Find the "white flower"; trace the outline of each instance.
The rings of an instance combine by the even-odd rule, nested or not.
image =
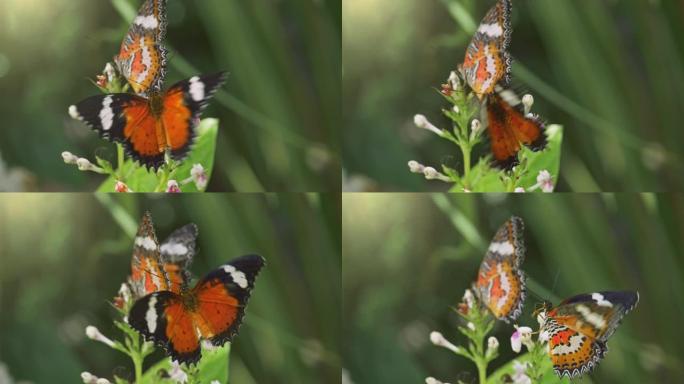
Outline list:
[[[414,124],[419,128],[425,129],[431,131],[436,134],[440,136],[442,136],[442,131],[438,128],[429,122],[425,116],[421,114],[418,114],[414,116]]]
[[[432,377],[427,377],[425,381],[426,384],[447,384],[449,383],[444,383]]]
[[[98,378],[95,383],[98,384],[110,384],[112,383],[108,380],[104,378]]]
[[[515,360],[513,365],[514,373],[512,377],[514,384],[531,384],[532,382],[530,378],[526,375],[527,363],[521,363]]]
[[[208,178],[206,174],[205,170],[201,164],[194,164],[190,172],[192,180],[193,180],[198,190],[204,190],[206,187],[208,182]]]
[[[169,378],[180,384],[189,382],[188,381],[188,377],[187,373],[182,370],[179,363],[176,360],[172,361],[171,369],[169,372]]]
[[[534,103],[534,99],[532,95],[530,94],[526,94],[522,97],[522,101],[524,108],[524,114],[527,115],[529,114],[532,107]]]
[[[449,76],[448,81],[454,91],[458,90],[460,86],[460,80],[456,72],[457,71],[451,71]]]
[[[68,164],[76,164],[79,158],[70,152],[66,151],[65,151],[63,152],[62,153],[62,157],[65,163]]]
[[[498,350],[499,344],[498,340],[493,336],[488,337],[486,355],[489,358],[496,354]]]
[[[471,331],[475,331],[475,326],[472,322],[468,322],[467,324],[467,328],[471,330]]]
[[[115,346],[114,345],[114,342],[105,336],[95,327],[91,325],[90,325],[86,327],[86,331],[85,331],[88,338],[93,339],[91,340],[99,341],[111,347]]]
[[[471,122],[471,126],[470,141],[474,141],[477,136],[482,132],[482,125],[479,119],[473,119]]]
[[[474,305],[474,297],[471,290],[470,289],[466,289],[464,294],[463,297],[463,302],[467,304],[468,309],[472,309]]]
[[[554,187],[552,177],[550,173],[546,170],[541,170],[538,175],[537,178],[537,182],[540,187],[541,187],[542,191],[546,193],[553,192]]]
[[[95,384],[98,378],[90,373],[86,371],[81,373],[81,379],[83,380],[84,384]]]
[[[458,106],[456,105],[454,105],[452,109],[454,113],[459,114],[460,112],[460,110]]]
[[[453,352],[458,353],[460,350],[460,348],[454,345],[450,342],[444,338],[444,337],[441,333],[434,331],[430,333],[430,340],[434,345],[446,348],[452,351]]]
[[[177,181],[175,180],[170,180],[167,182],[167,186],[166,193],[181,193],[181,190],[179,185]]]
[[[125,304],[129,303],[131,299],[131,292],[129,287],[127,283],[122,283],[120,288],[118,292]]]
[[[440,180],[446,182],[450,182],[451,180],[445,175],[436,170],[435,168],[431,167],[426,167],[423,169],[423,173],[426,179],[431,180]]]
[[[111,63],[108,62],[105,67],[103,72],[107,77],[108,82],[112,82],[115,78],[116,76],[116,72],[114,68]]]
[[[425,166],[421,164],[414,160],[412,160],[408,162],[408,166],[410,170],[410,172],[415,173],[423,173]]]
[[[515,188],[514,192],[517,193],[524,193],[526,192],[524,188],[520,187],[516,187],[518,188]]]
[[[516,331],[512,334],[511,339],[511,347],[514,352],[520,353],[523,343],[529,350],[532,348],[533,344],[531,336],[532,336],[532,329],[528,327],[519,327],[515,325]]]

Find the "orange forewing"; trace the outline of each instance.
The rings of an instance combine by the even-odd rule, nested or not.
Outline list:
[[[533,149],[539,149],[543,148],[545,141],[543,129],[543,124],[537,118],[527,117],[520,111],[506,102],[497,93],[489,96],[487,105],[488,129],[491,140],[492,151],[497,162],[505,167],[515,164],[517,155],[521,147],[520,143],[533,147]]]
[[[164,98],[164,108],[162,116],[163,125],[166,131],[166,142],[172,150],[177,150],[187,145],[191,137],[191,131],[190,119],[192,114],[189,108],[185,105],[183,93],[181,88],[176,88],[169,91]]]

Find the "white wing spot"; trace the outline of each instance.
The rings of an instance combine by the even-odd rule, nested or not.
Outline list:
[[[143,237],[136,237],[135,241],[135,245],[143,247],[145,249],[150,250],[154,250],[158,247],[157,246],[155,242],[151,237],[147,236]]]
[[[580,304],[575,307],[577,311],[581,313],[586,321],[599,329],[603,329],[606,325],[605,319],[599,314],[592,312],[589,307],[584,305]]]
[[[148,309],[146,313],[145,318],[147,325],[149,333],[154,333],[156,331],[157,323],[157,318],[158,318],[155,307],[157,300],[156,295],[151,295],[148,305]]]
[[[78,111],[77,107],[75,105],[71,105],[68,110],[69,115],[74,119],[81,120],[82,120],[82,118]]]
[[[515,249],[513,245],[509,242],[505,241],[507,242],[492,242],[489,247],[489,251],[492,252],[500,254],[505,256],[507,255],[511,255],[514,253]]]
[[[605,300],[603,295],[599,293],[592,293],[592,298],[599,306],[612,307],[613,305],[610,301],[606,300]]]
[[[248,288],[248,282],[245,274],[237,269],[231,265],[225,265],[222,267],[225,272],[230,274],[233,281],[240,287],[244,289]]]
[[[481,24],[478,29],[477,32],[485,34],[491,37],[498,37],[503,35],[503,29],[498,23],[495,23],[491,24]]]
[[[190,93],[192,98],[195,102],[199,102],[205,98],[205,85],[196,75],[190,79]]]
[[[112,96],[108,96],[103,99],[102,107],[103,107],[99,114],[99,118],[100,118],[103,130],[107,131],[112,128],[114,115],[113,110],[111,107],[113,100]]]
[[[173,255],[182,255],[187,253],[188,252],[188,248],[183,244],[179,243],[166,243],[161,245],[161,252],[166,254]]]
[[[153,29],[158,28],[159,24],[158,20],[153,16],[155,15],[150,15],[146,16],[137,16],[134,21],[134,24],[141,26],[146,29]]]

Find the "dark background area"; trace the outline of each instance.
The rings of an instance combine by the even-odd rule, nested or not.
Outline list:
[[[109,304],[129,274],[134,233],[144,210],[151,210],[159,241],[181,226],[193,221],[199,227],[198,252],[189,270],[198,278],[235,257],[256,252],[266,257],[267,265],[257,279],[242,327],[232,346],[230,365],[230,382],[242,384],[259,383],[332,383],[340,380],[341,261],[340,256],[340,195],[293,194],[173,196],[164,198],[125,195],[55,195],[31,194],[0,196],[0,377],[5,370],[17,381],[25,380],[34,383],[77,383],[83,370],[111,380],[114,374],[127,378],[132,378],[133,364],[127,356],[85,336],[85,326],[94,325],[110,338],[123,339],[112,320],[119,315]],[[147,367],[163,358],[160,351],[146,359]]]
[[[340,183],[339,137],[340,113],[340,55],[341,6],[339,0],[201,0],[169,0],[167,45],[171,50],[166,87],[197,74],[227,70],[230,74],[228,81],[202,116],[220,118],[215,168],[209,191],[338,191]],[[93,191],[103,180],[103,176],[83,173],[63,163],[60,154],[69,151],[93,160],[96,155],[115,160],[115,148],[82,124],[69,118],[67,107],[100,91],[90,82],[116,54],[129,25],[119,10],[139,8],[140,0],[3,0],[0,4],[0,113],[3,117],[0,128],[0,190]]]
[[[574,380],[583,383],[673,383],[682,381],[684,348],[679,337],[684,308],[684,199],[682,195],[618,194],[449,196],[441,194],[344,194],[343,199],[343,335],[343,366],[354,384],[389,383],[419,383],[432,376],[444,382],[477,382],[477,372],[472,362],[429,343],[429,332],[437,330],[454,344],[463,345],[466,338],[457,331],[460,319],[453,309],[474,281],[488,244],[499,226],[512,215],[523,217],[526,227],[524,235],[527,250],[523,268],[528,277],[528,293],[523,314],[516,322],[538,330],[538,324],[530,314],[543,299],[555,304],[576,294],[605,290],[638,290],[641,299],[635,310],[628,314],[608,342],[609,352],[589,380]],[[500,342],[500,356],[490,364],[489,373],[515,357],[509,345],[513,326],[498,321],[493,333]]]
[[[681,117],[684,97],[684,3],[677,0],[648,1],[640,0],[515,0],[513,4],[512,27],[513,87],[535,96],[533,112],[541,114],[549,122],[565,126],[558,191],[680,191],[684,189],[684,133]],[[424,114],[435,126],[450,128],[448,119],[440,114],[447,103],[436,91],[463,59],[466,47],[477,24],[495,0],[345,0],[343,6],[343,107],[344,115],[343,160],[347,190],[415,191],[448,190],[447,185],[437,181],[428,181],[408,171],[407,162],[413,160],[436,167],[443,163],[454,167],[462,165],[459,147],[413,125],[413,114]],[[488,151],[488,145],[480,145],[480,152]]]

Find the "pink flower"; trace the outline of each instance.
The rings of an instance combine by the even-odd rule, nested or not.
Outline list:
[[[206,174],[205,170],[201,164],[194,164],[190,172],[192,180],[193,180],[198,190],[204,190],[206,187],[208,182],[208,178]]]
[[[532,336],[532,329],[528,327],[521,327],[515,326],[516,330],[511,337],[511,347],[514,352],[520,353],[523,343],[529,350],[532,348],[533,344],[531,336]]]
[[[553,192],[554,188],[553,181],[551,174],[546,170],[541,170],[538,175],[537,178],[537,185],[541,188],[543,192],[548,193]]]
[[[181,190],[177,181],[175,180],[169,180],[167,184],[167,188],[166,193],[181,193]]]

